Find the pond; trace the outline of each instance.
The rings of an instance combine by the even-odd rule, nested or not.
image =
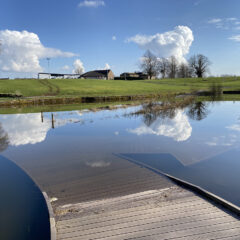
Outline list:
[[[47,192],[54,204],[64,204],[116,196],[128,192],[137,192],[141,189],[128,189],[126,176],[118,175],[117,170],[126,168],[128,160],[143,163],[199,186],[231,202],[240,207],[240,171],[240,102],[196,102],[189,105],[151,112],[140,111],[148,106],[137,106],[125,108],[118,108],[114,110],[88,111],[89,110],[47,113],[18,114],[0,115],[0,150],[5,162],[13,162],[26,172],[42,190]],[[9,179],[4,182],[0,175],[2,191],[9,191],[6,187],[14,177],[9,173]],[[108,186],[113,182],[121,187],[121,192],[113,190]],[[39,197],[28,196],[23,186],[24,194],[33,202],[38,201]],[[19,207],[17,203],[15,209],[12,209],[17,216]],[[34,211],[40,208],[30,204],[29,207]],[[106,191],[99,191],[103,186]],[[141,178],[140,174],[136,171],[136,175]],[[21,206],[25,208],[26,204]],[[10,197],[17,198],[12,195]]]

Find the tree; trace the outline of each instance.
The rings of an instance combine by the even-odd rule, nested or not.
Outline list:
[[[151,80],[152,78],[152,77],[156,76],[158,71],[158,61],[157,57],[148,50],[144,55],[142,59],[141,68],[144,73],[148,75]]]
[[[209,70],[209,67],[211,63],[207,57],[201,54],[197,54],[199,55],[195,55],[190,58],[189,63],[190,66],[193,70],[195,74],[198,78],[202,78]]]
[[[75,69],[74,72],[75,74],[79,74],[79,75],[83,74],[83,72],[82,68],[79,67]]]
[[[74,72],[75,74],[79,74],[79,75],[83,74],[85,70],[82,62],[80,59],[76,59],[73,64],[74,68]]]
[[[167,59],[166,58],[162,58],[159,60],[158,67],[158,71],[162,76],[163,79],[166,78],[168,71],[168,67],[169,63]]]
[[[171,56],[168,62],[169,62],[168,67],[168,77],[171,78],[175,78],[178,70],[178,64],[176,58],[173,56]]]
[[[178,77],[181,78],[188,78],[192,77],[192,68],[190,68],[188,64],[184,63],[180,64],[180,65],[178,69]]]

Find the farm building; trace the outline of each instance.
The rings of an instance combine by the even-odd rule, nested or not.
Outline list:
[[[110,80],[114,80],[114,73],[110,70],[97,70],[93,71],[87,72],[81,75],[81,78],[88,79],[99,79]]]
[[[136,72],[132,73],[126,72],[124,74],[123,72],[120,76],[121,79],[133,80],[136,79],[149,79],[149,76],[148,75],[143,73],[144,72]]]
[[[52,73],[38,73],[38,79],[73,79],[80,78],[81,75],[79,74],[68,74]]]

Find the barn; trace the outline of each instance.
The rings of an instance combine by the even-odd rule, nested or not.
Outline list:
[[[52,73],[38,73],[38,79],[75,79],[80,78],[80,74],[68,74]]]
[[[110,69],[108,70],[98,70],[87,72],[81,75],[81,78],[88,79],[99,79],[110,80],[114,80],[114,74]]]

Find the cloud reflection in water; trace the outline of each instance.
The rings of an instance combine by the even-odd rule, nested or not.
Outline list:
[[[30,114],[24,114],[4,115],[0,115],[0,122],[2,126],[3,131],[8,135],[9,145],[16,146],[24,145],[29,144],[34,144],[42,142],[46,139],[47,133],[52,127],[52,122],[50,114],[45,114],[43,122],[41,120],[41,113],[32,113]],[[65,125],[70,122],[71,123],[75,121],[79,121],[79,117],[75,113],[74,117],[58,117],[58,119],[54,119],[54,129]]]
[[[6,115],[0,116],[0,121],[5,132],[7,132],[10,144],[10,145],[15,146],[23,145],[28,144],[35,144],[44,141],[46,137],[48,131],[51,127],[51,123],[48,121],[41,122],[41,113],[35,113],[33,114],[22,114]]]
[[[165,118],[164,120],[159,117],[149,126],[145,124],[143,124],[139,127],[135,129],[128,129],[128,132],[133,133],[138,135],[151,134],[160,136],[164,136],[172,138],[176,141],[181,142],[181,141],[185,141],[191,137],[192,129],[187,116],[184,112],[184,111],[179,109],[175,111],[175,115],[172,119],[168,118]]]

